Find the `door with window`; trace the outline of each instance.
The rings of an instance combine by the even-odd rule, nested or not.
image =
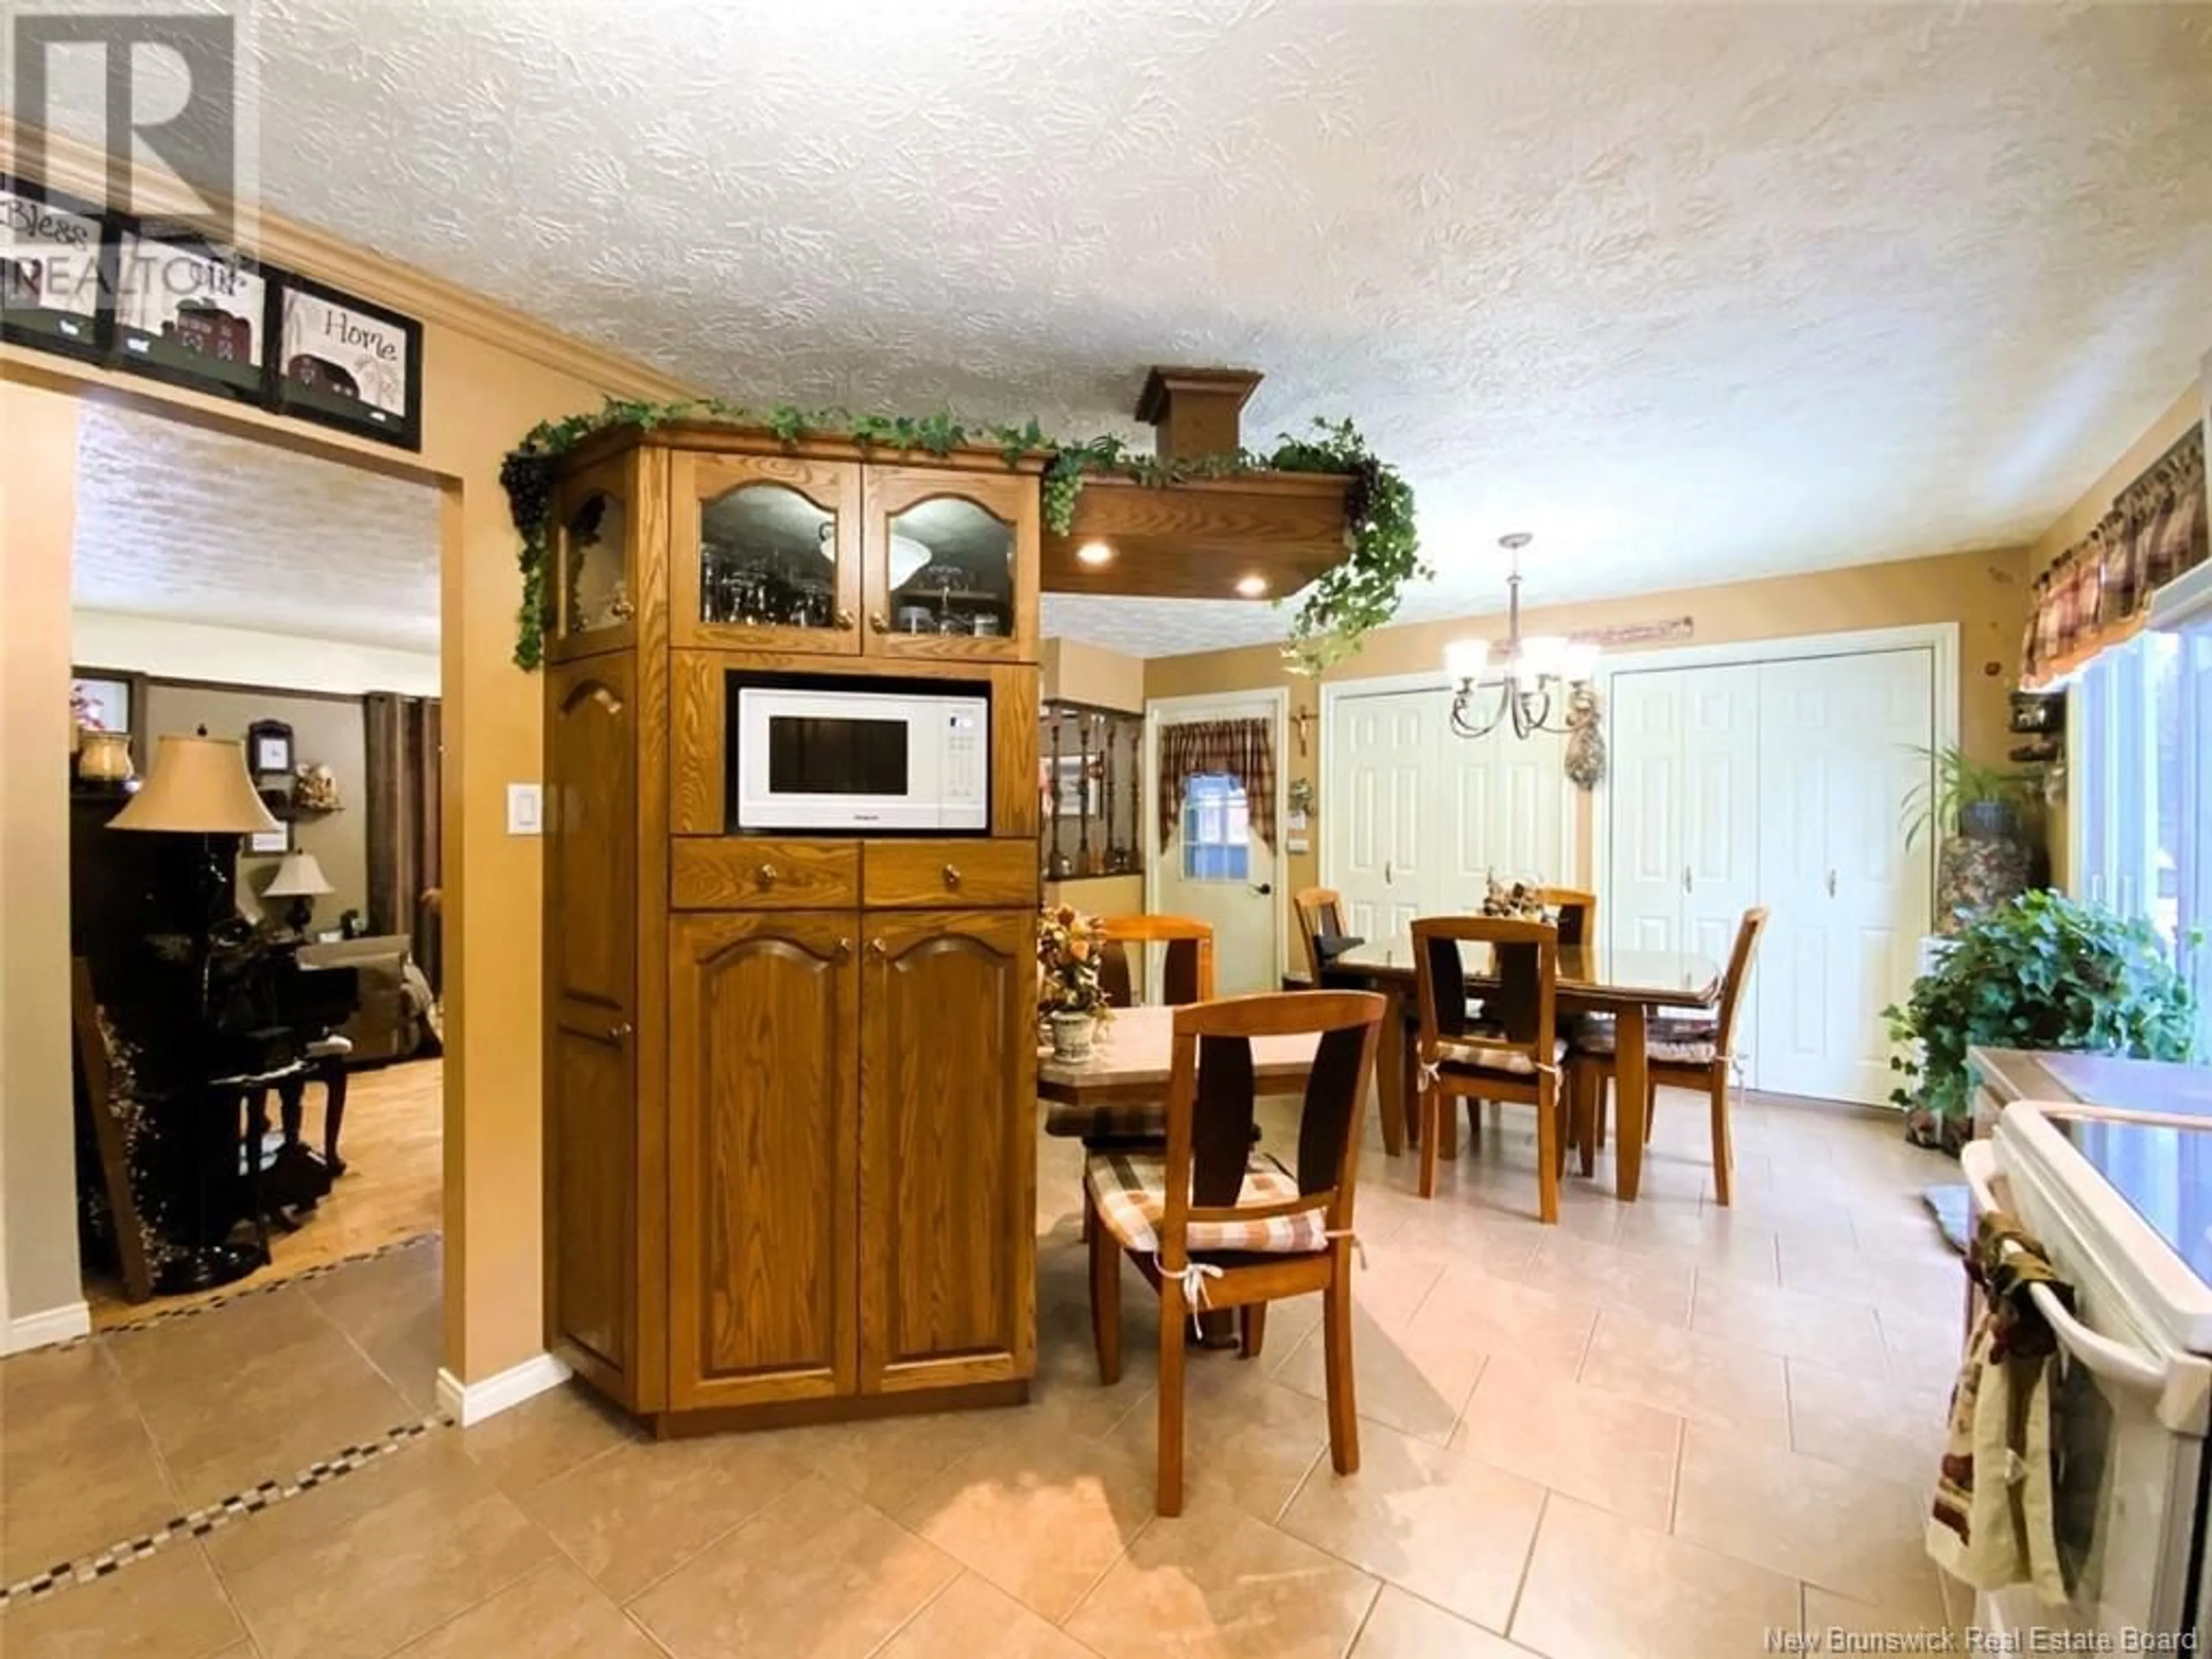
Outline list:
[[[1279,867],[1275,831],[1276,757],[1280,752],[1281,707],[1271,700],[1154,706],[1148,720],[1149,772],[1165,835],[1162,854],[1149,866],[1147,908],[1158,913],[1189,915],[1210,922],[1215,932],[1216,994],[1225,995],[1280,988]]]

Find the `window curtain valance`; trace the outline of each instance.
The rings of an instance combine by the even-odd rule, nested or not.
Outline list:
[[[2036,579],[2023,648],[2023,684],[2030,687],[2050,684],[2141,629],[2155,591],[2208,558],[2208,514],[2203,435],[2201,424],[2191,429],[2140,478],[2123,490],[2096,528]]]
[[[1194,775],[1225,775],[1237,778],[1245,790],[1250,828],[1272,851],[1275,846],[1275,778],[1271,722],[1260,717],[1163,725],[1158,733],[1158,822],[1160,848],[1167,849],[1184,803],[1187,781]]]

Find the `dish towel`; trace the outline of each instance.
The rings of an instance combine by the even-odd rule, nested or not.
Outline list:
[[[2055,1340],[2028,1291],[2041,1283],[2063,1297],[2069,1293],[2036,1242],[2011,1215],[1994,1211],[1980,1217],[1968,1271],[1985,1295],[1985,1310],[1977,1325],[1951,1399],[1948,1438],[1925,1534],[1927,1551],[1949,1574],[1983,1591],[2029,1583],[2047,1605],[2064,1602],[2067,1591],[2057,1551],[2050,1410]]]

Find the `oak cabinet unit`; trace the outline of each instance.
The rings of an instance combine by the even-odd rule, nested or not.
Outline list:
[[[568,456],[555,498],[546,692],[545,1054],[547,1340],[589,1382],[665,1433],[1012,1401],[1033,1370],[1037,468],[969,451],[929,463],[699,424],[601,434]],[[823,684],[989,694],[991,808],[983,832],[902,837],[730,833],[730,678],[764,674]]]

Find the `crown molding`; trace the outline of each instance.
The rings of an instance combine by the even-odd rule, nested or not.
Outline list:
[[[354,245],[329,232],[260,210],[253,203],[222,204],[242,209],[251,227],[250,250],[267,262],[431,324],[466,335],[549,368],[592,381],[611,396],[668,402],[701,395],[701,388],[623,354],[577,338],[456,284]],[[0,170],[26,177],[90,202],[105,202],[107,156],[103,149],[59,132],[40,131],[0,111]],[[170,211],[185,216],[204,205],[169,179],[151,177],[133,183],[140,211]],[[34,146],[43,136],[45,165],[35,171],[17,168],[20,146],[27,141]]]

